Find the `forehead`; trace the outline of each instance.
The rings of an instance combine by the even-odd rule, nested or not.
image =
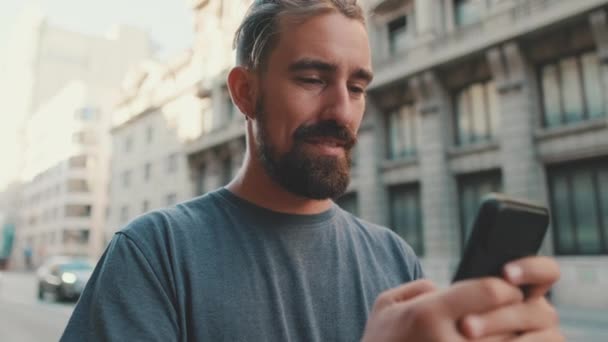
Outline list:
[[[314,16],[303,21],[295,21],[291,18],[284,18],[280,23],[280,33],[278,42],[270,55],[270,65],[287,65],[296,60],[304,58],[319,59],[336,64],[339,68],[354,69],[362,68],[371,70],[371,58],[367,32],[363,23],[355,19],[348,18],[339,13],[333,12]]]

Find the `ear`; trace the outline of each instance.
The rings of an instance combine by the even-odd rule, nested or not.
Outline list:
[[[248,119],[255,119],[255,112],[257,93],[255,77],[249,70],[241,66],[233,67],[227,76],[227,84],[232,100],[239,109],[246,117]]]

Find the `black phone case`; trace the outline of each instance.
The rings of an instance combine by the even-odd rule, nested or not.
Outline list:
[[[549,221],[548,209],[542,206],[522,200],[512,198],[499,194],[490,194],[484,198],[476,218],[461,261],[452,281],[489,276],[501,276],[503,266],[510,261],[523,257],[537,254],[547,229]]]

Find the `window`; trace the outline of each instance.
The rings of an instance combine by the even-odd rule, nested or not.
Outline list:
[[[176,203],[176,199],[177,197],[175,193],[173,193],[166,196],[166,204],[167,206],[171,206],[175,204]]]
[[[222,178],[222,184],[226,185],[227,184],[232,180],[232,174],[233,170],[232,165],[232,159],[230,157],[223,159],[222,166],[223,171]]]
[[[96,119],[97,119],[97,114],[98,112],[96,108],[92,107],[85,107],[81,109],[77,111],[76,110],[75,117],[76,119],[84,121],[92,121]]]
[[[204,194],[206,191],[205,183],[206,175],[206,165],[202,165],[198,168],[197,173],[196,184],[197,190],[197,194],[200,195]]]
[[[392,229],[406,241],[414,250],[420,256],[424,254],[424,243],[422,227],[422,214],[419,185],[400,185],[389,188],[390,212],[390,222]]]
[[[149,201],[148,200],[144,200],[142,203],[142,213],[145,213],[149,211],[150,205]]]
[[[63,235],[62,239],[64,244],[77,244],[86,245],[89,240],[90,233],[89,229],[84,228],[82,229],[66,229],[63,231]]]
[[[73,169],[80,168],[85,168],[87,164],[87,156],[85,155],[80,155],[76,156],[70,157],[68,162],[69,168],[75,168]]]
[[[389,147],[388,154],[389,159],[393,160],[412,156],[416,154],[417,127],[418,123],[416,112],[413,105],[409,104],[400,107],[388,114],[388,140],[389,138],[388,147]]]
[[[548,169],[548,177],[551,201],[551,210],[553,217],[552,224],[554,231],[554,244],[556,255],[587,255],[608,254],[608,160],[591,162],[562,165]]]
[[[130,152],[132,150],[133,140],[131,136],[129,136],[125,138],[124,145],[124,151],[126,152]]]
[[[461,242],[463,246],[467,240],[469,235],[481,201],[482,197],[492,192],[501,192],[502,188],[500,171],[492,171],[490,172],[471,174],[459,177],[458,182],[459,205],[461,229]]]
[[[402,50],[406,47],[407,43],[407,17],[404,15],[393,20],[388,23],[388,28],[389,50],[392,55]]]
[[[341,208],[351,213],[356,216],[358,216],[359,215],[357,194],[354,191],[353,193],[349,193],[344,195],[339,198],[336,202]]]
[[[147,127],[146,132],[146,141],[148,144],[152,142],[154,133],[154,129],[151,125]]]
[[[596,52],[588,52],[577,56],[563,58],[555,62],[549,63],[540,67],[540,85],[542,89],[543,122],[545,127],[553,127],[605,116],[605,107],[603,96],[605,87],[601,78],[600,63]]]
[[[229,92],[226,88],[225,93],[225,100],[226,98],[225,107],[226,119],[226,123],[228,123],[234,118],[236,111],[236,107],[233,103]]]
[[[76,193],[85,193],[90,191],[89,186],[87,180],[83,179],[68,179],[67,182],[67,192]]]
[[[91,215],[92,210],[91,205],[66,205],[65,208],[65,216],[68,217],[90,217]]]
[[[87,131],[81,131],[73,133],[72,137],[72,141],[75,143],[86,145],[91,145],[96,143],[96,137],[94,133],[95,132]]]
[[[150,180],[151,174],[151,170],[152,166],[149,162],[144,165],[144,179],[146,182]]]
[[[486,141],[489,141],[493,139],[497,131],[499,113],[497,96],[494,81],[488,81],[474,83],[458,91],[455,98],[455,111],[456,144],[460,146]]]
[[[120,218],[121,222],[125,223],[129,218],[129,209],[126,205],[122,207],[120,213]]]
[[[174,153],[170,155],[169,155],[167,159],[167,172],[169,173],[173,173],[177,171],[177,155],[178,154]]]
[[[131,173],[130,171],[124,171],[122,177],[123,186],[125,187],[129,187],[130,183]]]
[[[464,26],[475,23],[480,21],[483,8],[483,4],[481,0],[455,0],[454,4],[455,14],[455,24],[458,26]]]

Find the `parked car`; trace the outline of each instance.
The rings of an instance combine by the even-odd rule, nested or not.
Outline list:
[[[95,263],[88,259],[84,258],[61,256],[49,258],[37,271],[38,285],[38,299],[44,299],[46,293],[50,293],[54,294],[54,298],[59,301],[73,299],[77,299],[80,295],[94,268]]]

